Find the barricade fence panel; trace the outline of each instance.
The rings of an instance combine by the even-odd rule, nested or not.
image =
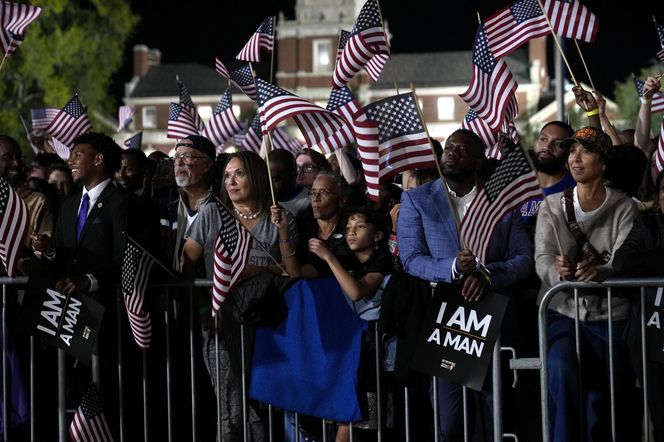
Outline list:
[[[328,419],[313,419],[299,413],[286,411],[272,404],[258,404],[249,397],[253,344],[248,337],[248,327],[242,324],[239,331],[240,363],[238,379],[229,379],[223,365],[229,362],[220,341],[223,318],[219,315],[204,324],[199,319],[195,291],[211,287],[210,280],[152,285],[152,296],[159,297],[158,308],[152,308],[152,341],[149,350],[143,351],[131,347],[133,341],[119,291],[116,308],[121,313],[114,324],[118,344],[115,374],[120,387],[113,392],[118,398],[108,402],[118,404],[118,410],[103,410],[109,417],[112,435],[118,440],[223,440],[233,426],[237,424],[244,440],[256,440],[256,433],[264,440],[334,440],[339,424]],[[518,440],[517,434],[504,432],[503,380],[501,373],[506,369],[516,370],[520,369],[539,370],[540,386],[539,404],[533,394],[531,407],[539,406],[541,414],[541,440],[549,441],[548,364],[547,305],[556,294],[572,290],[575,304],[573,351],[579,358],[569,363],[580,364],[585,360],[582,347],[583,319],[578,313],[583,289],[594,288],[603,290],[608,300],[623,295],[620,290],[627,288],[639,290],[630,298],[635,306],[640,304],[638,325],[639,349],[643,363],[639,378],[642,395],[642,440],[650,440],[649,371],[647,360],[646,311],[646,296],[649,290],[664,286],[664,279],[614,279],[601,284],[563,282],[549,290],[539,306],[538,321],[539,358],[518,358],[514,353],[508,358],[509,364],[501,357],[500,337],[494,349],[491,370],[493,439],[497,441],[507,438]],[[22,434],[29,440],[69,440],[70,426],[79,408],[79,398],[72,397],[70,390],[79,380],[72,377],[81,372],[80,364],[62,350],[43,347],[39,339],[30,337],[29,341],[25,387],[29,404],[28,421]],[[351,440],[357,440],[359,431],[375,440],[422,440],[424,433],[439,441],[439,393],[436,378],[431,378],[429,393],[430,401],[430,430],[419,429],[421,402],[413,403],[415,390],[401,386],[386,391],[386,383],[391,374],[383,369],[385,340],[374,320],[367,332],[373,347],[372,389],[376,390],[372,400],[373,422],[344,426]],[[7,299],[25,286],[27,278],[0,278],[3,287],[2,326],[2,429],[11,428],[13,390],[16,386],[11,366],[14,356],[7,321],[13,313]],[[608,333],[609,427],[606,432],[616,438],[621,430],[615,403],[617,399],[615,359],[622,354],[612,345],[617,339],[610,313],[607,320]],[[240,382],[239,421],[223,410],[221,388],[227,388],[229,382]],[[463,440],[471,440],[474,425],[469,390],[463,387]],[[49,391],[39,391],[39,376],[50,371],[56,381]],[[93,357],[90,370],[98,386],[105,362]],[[3,431],[3,441],[11,440],[12,432]],[[139,355],[137,362],[126,354],[132,352]],[[95,419],[88,409],[88,426]],[[201,338],[201,330],[209,334],[208,339]],[[102,386],[101,394],[108,394],[106,387]],[[255,433],[259,421],[263,429]]]
[[[658,362],[651,362],[663,348],[649,350],[648,328],[656,329],[650,338],[660,339],[661,329],[659,320],[664,282],[662,278],[610,279],[601,283],[562,282],[548,290],[541,300],[538,312],[538,331],[540,362],[540,380],[542,440],[547,442],[555,436],[557,440],[570,431],[575,440],[651,440],[653,428],[662,419],[651,419],[650,404],[651,395],[656,394],[659,401],[664,393],[652,391],[650,387],[650,367],[654,367],[660,377],[662,357]],[[560,401],[550,397],[560,391],[561,379],[571,379],[578,399],[561,418]],[[555,296],[570,296],[573,301],[574,317],[570,318],[547,308]],[[573,340],[570,344],[572,357],[562,360],[559,349],[561,340],[566,337],[564,322],[572,322]],[[640,388],[641,404],[634,403],[627,394]],[[589,312],[604,312],[605,319],[586,320]],[[632,311],[626,315],[615,311],[626,303]],[[632,424],[636,411],[640,412],[641,425],[636,428]],[[594,367],[598,368],[590,377],[587,371]],[[594,410],[600,410],[597,416],[589,411],[592,405]],[[567,391],[568,396],[574,398],[573,392]],[[655,295],[648,299],[647,293]],[[651,316],[645,314],[650,309]]]

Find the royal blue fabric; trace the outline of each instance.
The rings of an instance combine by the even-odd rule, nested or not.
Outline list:
[[[358,374],[362,335],[367,328],[367,322],[359,318],[349,307],[335,278],[296,281],[283,295],[288,308],[287,316],[275,327],[257,328],[255,342],[251,379],[250,394],[252,398],[284,409],[322,418],[345,422],[354,422],[363,420],[358,399]]]

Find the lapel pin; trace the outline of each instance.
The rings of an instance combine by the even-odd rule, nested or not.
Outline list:
[[[101,202],[100,201],[97,205],[98,208],[102,208],[103,207],[103,203]]]

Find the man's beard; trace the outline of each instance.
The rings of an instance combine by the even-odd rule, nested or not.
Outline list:
[[[558,157],[552,156],[548,158],[544,159],[540,158],[536,153],[533,157],[533,162],[537,171],[550,175],[562,172],[564,168],[566,161],[566,157]]]
[[[469,168],[465,169],[453,170],[447,169],[444,165],[442,170],[444,178],[454,182],[459,182],[464,181],[471,178],[474,174],[476,170]]]

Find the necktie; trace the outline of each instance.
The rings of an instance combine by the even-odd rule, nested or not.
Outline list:
[[[86,192],[82,198],[81,206],[78,214],[77,223],[77,240],[80,239],[81,233],[85,225],[87,217],[89,205],[89,196]]]

